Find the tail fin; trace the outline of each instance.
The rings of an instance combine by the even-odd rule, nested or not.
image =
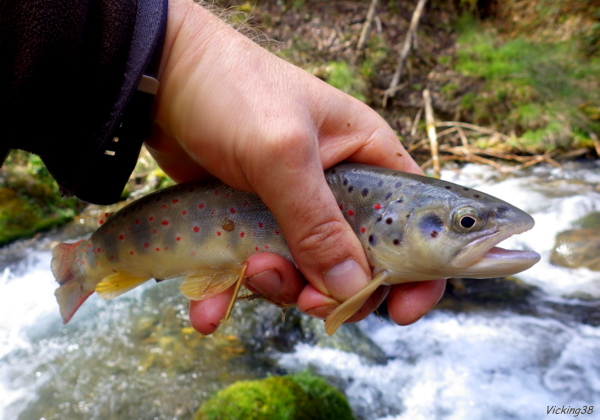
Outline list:
[[[86,287],[84,275],[80,270],[75,270],[75,262],[77,254],[77,249],[84,239],[72,244],[62,243],[53,248],[53,258],[51,264],[52,271],[56,279],[60,286],[55,293],[60,309],[64,324],[68,323],[81,304],[94,292],[93,288],[90,292]]]

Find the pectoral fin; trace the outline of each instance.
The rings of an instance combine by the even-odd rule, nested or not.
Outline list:
[[[379,271],[368,285],[353,296],[341,304],[329,315],[325,321],[325,330],[328,335],[333,335],[340,325],[358,311],[372,293],[380,286],[381,286],[388,275],[386,271]]]
[[[105,300],[109,300],[122,294],[140,285],[149,280],[147,277],[140,277],[124,271],[119,271],[106,277],[97,284],[95,290],[100,297]]]
[[[240,268],[236,269],[228,268],[208,268],[206,269],[199,269],[192,274],[185,277],[183,282],[180,286],[180,290],[185,297],[191,300],[204,300],[216,295],[225,290],[237,281],[240,276]]]

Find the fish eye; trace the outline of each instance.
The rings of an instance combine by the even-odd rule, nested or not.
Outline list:
[[[456,229],[464,232],[473,230],[477,228],[480,223],[479,223],[482,219],[479,213],[475,208],[470,207],[466,207],[460,209],[455,212],[453,219],[453,223]]]

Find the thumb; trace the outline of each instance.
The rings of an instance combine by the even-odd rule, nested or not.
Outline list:
[[[322,293],[340,302],[352,296],[370,282],[370,268],[363,248],[350,226],[342,215],[334,196],[327,184],[316,148],[307,151],[305,139],[304,144],[293,150],[304,150],[308,154],[302,159],[302,153],[295,154],[294,162],[286,162],[285,158],[290,159],[289,155],[279,158],[272,156],[266,164],[269,168],[263,168],[260,182],[251,182],[256,191],[278,220],[295,262],[302,273],[312,286]]]

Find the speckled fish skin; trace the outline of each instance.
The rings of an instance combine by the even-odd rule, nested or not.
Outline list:
[[[236,190],[216,181],[180,184],[149,195],[130,204],[108,218],[89,239],[75,244],[62,244],[55,247],[52,269],[61,286],[56,293],[65,323],[103,279],[116,273],[126,272],[142,279],[166,279],[192,275],[203,270],[226,269],[239,271],[241,264],[251,255],[260,251],[273,252],[293,260],[279,226],[271,213],[256,195]],[[375,271],[385,270],[392,273],[385,282],[392,284],[460,275],[485,277],[504,275],[506,271],[513,273],[515,269],[502,270],[496,265],[489,274],[483,268],[470,273],[468,268],[485,254],[489,261],[489,251],[500,239],[531,228],[534,219],[509,204],[483,193],[446,182],[396,171],[358,164],[341,164],[327,171],[326,178],[344,215],[359,238]],[[483,241],[481,231],[495,234],[494,243],[474,253],[468,249]],[[536,257],[528,254],[526,264],[516,267],[520,271]],[[466,211],[467,216],[456,216],[457,211]],[[467,228],[460,226],[461,221],[473,225]],[[462,261],[457,267],[452,266],[454,259]],[[511,266],[512,253],[505,263]]]

